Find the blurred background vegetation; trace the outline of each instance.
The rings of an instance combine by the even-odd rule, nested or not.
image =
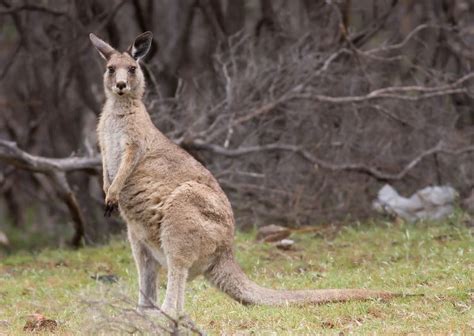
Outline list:
[[[465,199],[474,189],[474,88],[473,84],[474,46],[474,2],[466,0],[338,0],[96,0],[0,0],[0,231],[5,232],[12,243],[10,248],[94,244],[124,229],[119,219],[104,219],[99,155],[95,135],[96,122],[104,99],[102,85],[103,62],[90,45],[88,33],[92,32],[124,51],[139,32],[151,30],[155,37],[152,49],[144,63],[148,88],[145,100],[154,121],[159,128],[209,168],[216,176],[231,199],[239,226],[243,228],[273,223],[294,226],[313,225],[372,216],[371,203],[382,184],[390,183],[406,195],[428,185],[451,184]]]

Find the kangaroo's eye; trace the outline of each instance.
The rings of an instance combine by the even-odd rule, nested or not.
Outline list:
[[[134,74],[136,70],[136,67],[135,66],[131,66],[132,67],[129,67],[128,71],[130,72],[128,73]]]
[[[109,66],[108,69],[109,73],[111,74],[115,72],[115,68],[113,66]]]

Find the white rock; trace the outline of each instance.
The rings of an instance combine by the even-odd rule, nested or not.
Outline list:
[[[427,187],[418,191],[409,198],[404,197],[399,195],[393,187],[387,184],[379,191],[377,199],[373,203],[373,208],[379,212],[400,217],[408,221],[413,222],[422,219],[440,219],[445,217],[452,213],[454,209],[454,203],[458,195],[456,190],[449,186],[439,186]]]

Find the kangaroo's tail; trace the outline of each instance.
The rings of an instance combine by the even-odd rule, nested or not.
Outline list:
[[[249,279],[242,270],[235,260],[232,251],[222,253],[216,263],[205,274],[206,278],[214,285],[234,299],[244,304],[276,305],[295,304],[315,304],[353,300],[386,299],[401,295],[387,292],[362,289],[329,289],[307,290],[277,290],[261,287]]]

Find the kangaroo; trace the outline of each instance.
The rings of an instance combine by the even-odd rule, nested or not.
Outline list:
[[[278,290],[261,287],[248,278],[235,260],[233,244],[234,236],[234,217],[230,202],[212,174],[189,154],[171,141],[155,127],[142,101],[145,88],[144,76],[139,63],[151,48],[152,32],[146,32],[139,35],[127,51],[121,53],[93,34],[89,34],[91,42],[106,61],[106,69],[103,80],[106,99],[97,128],[103,166],[103,189],[105,193],[106,214],[109,215],[117,207],[127,224],[128,236],[138,272],[139,284],[138,309],[153,309],[156,301],[157,272],[161,266],[167,268],[167,289],[161,310],[176,316],[183,313],[186,282],[202,274],[216,287],[243,304],[283,305],[288,304],[316,304],[357,299],[362,300],[393,297],[393,293],[361,289]]]

